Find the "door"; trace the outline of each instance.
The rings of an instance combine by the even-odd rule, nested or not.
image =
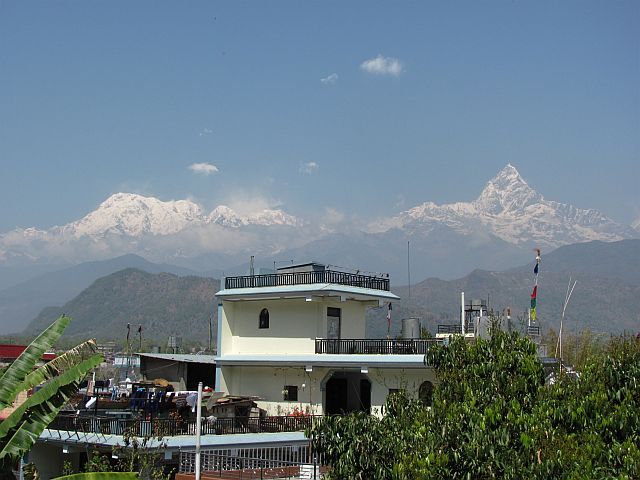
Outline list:
[[[347,378],[331,378],[326,385],[326,402],[325,415],[331,415],[342,414],[347,412]]]
[[[328,353],[332,353],[336,354],[340,353],[340,339],[341,317],[341,308],[327,307],[327,325]]]

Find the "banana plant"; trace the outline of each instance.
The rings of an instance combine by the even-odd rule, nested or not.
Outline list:
[[[98,354],[95,340],[86,341],[44,365],[34,370],[43,353],[50,349],[59,338],[71,320],[68,316],[63,315],[37,337],[8,368],[0,379],[0,410],[13,404],[20,392],[25,391],[42,384],[41,388],[20,405],[4,420],[0,424],[0,463],[14,462],[30,449],[42,432],[77,391],[80,383],[88,373],[102,362],[102,356]]]

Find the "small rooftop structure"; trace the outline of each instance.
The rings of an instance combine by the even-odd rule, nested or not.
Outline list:
[[[157,378],[161,378],[165,379],[177,390],[196,390],[200,380],[204,385],[213,386],[215,383],[215,368],[216,366],[215,357],[211,355],[181,354],[139,353],[140,359],[140,372],[146,380],[153,380]]]

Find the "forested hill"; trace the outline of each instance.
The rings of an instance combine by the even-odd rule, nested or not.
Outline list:
[[[159,344],[166,345],[167,336],[177,333],[186,339],[199,339],[206,343],[208,336],[208,318],[214,315],[214,336],[216,331],[217,311],[214,294],[219,290],[219,280],[193,276],[181,277],[166,273],[152,274],[136,269],[128,268],[98,279],[80,294],[63,306],[45,308],[27,327],[25,334],[34,335],[43,329],[63,312],[73,318],[64,335],[90,338],[122,340],[126,337],[126,325],[130,322],[132,338],[137,338],[137,327],[142,324],[144,338],[157,340]]]

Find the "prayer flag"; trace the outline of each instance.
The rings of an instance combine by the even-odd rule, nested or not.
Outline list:
[[[537,261],[536,264],[534,268],[534,274],[537,275],[539,270],[539,264]]]
[[[532,321],[536,321],[537,316],[536,313],[536,309],[534,306],[530,311],[530,317]]]

